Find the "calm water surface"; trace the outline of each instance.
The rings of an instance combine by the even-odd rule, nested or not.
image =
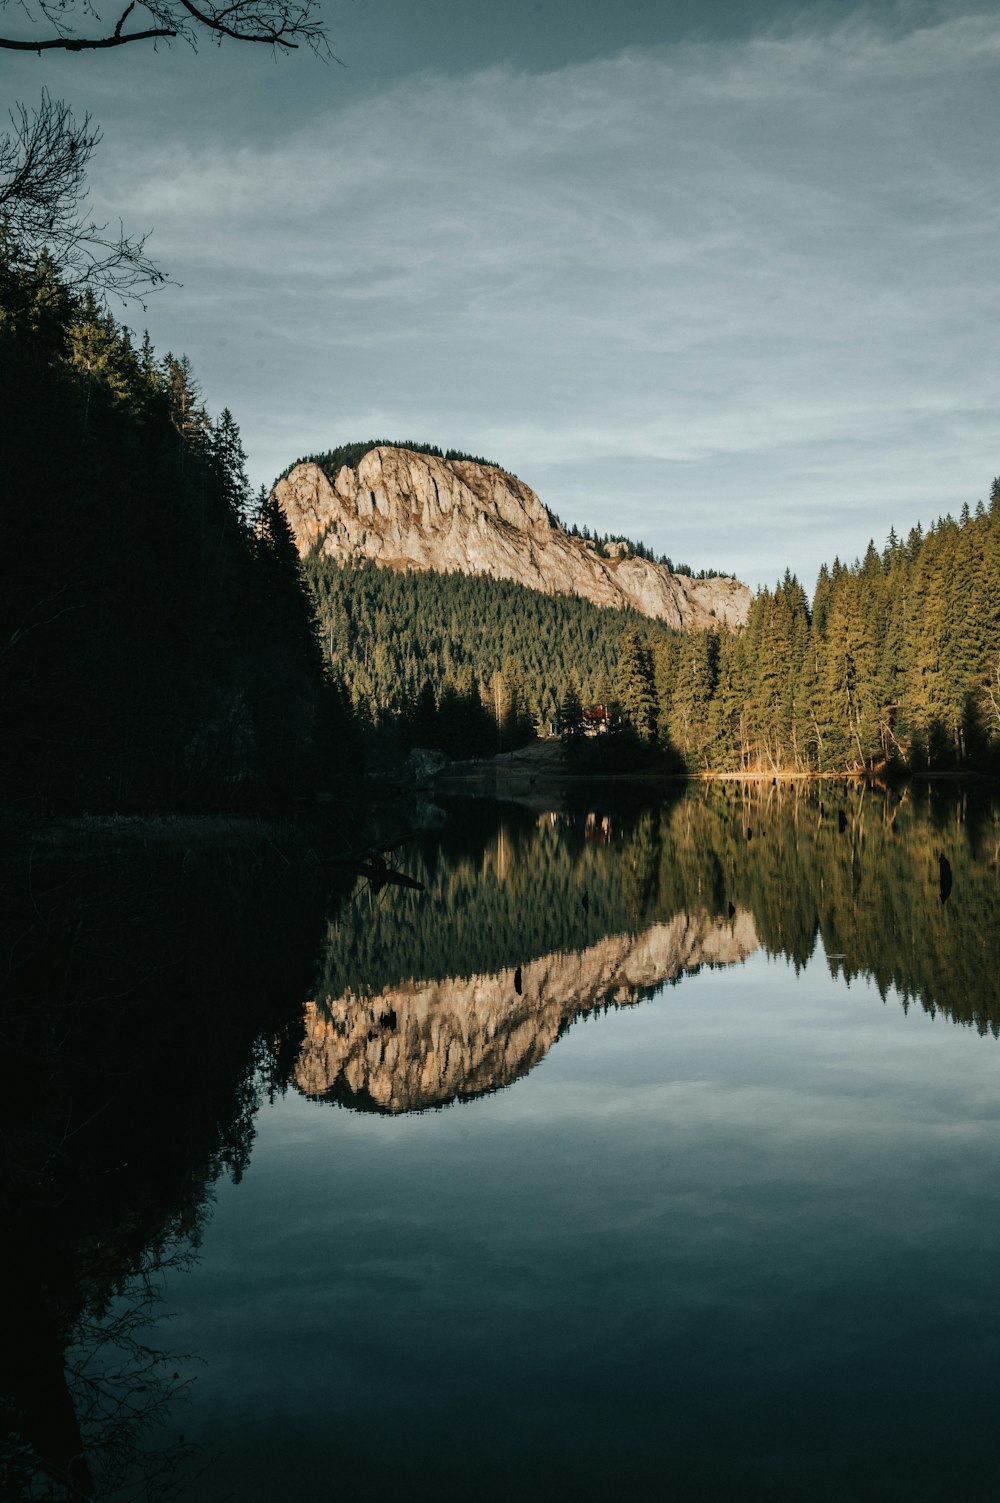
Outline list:
[[[1000,1376],[1000,1071],[996,912],[1000,811],[987,800],[941,794],[804,793],[697,790],[661,808],[558,814],[466,805],[398,855],[427,891],[364,886],[327,903],[298,1000],[260,1033],[239,1116],[240,1147],[194,1170],[198,1248],[186,1267],[156,1273],[163,1323],[151,1338],[171,1355],[163,1409],[137,1446],[128,1486],[94,1496],[141,1496],[142,1455],[184,1437],[179,1496],[195,1500],[351,1495],[605,1498],[635,1492],[695,1499],[994,1499],[999,1484],[994,1395]],[[192,1227],[175,1224],[175,1245],[189,1246]],[[954,884],[942,902],[941,854]]]

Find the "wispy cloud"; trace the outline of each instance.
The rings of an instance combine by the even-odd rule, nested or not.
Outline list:
[[[536,486],[561,515],[642,534],[657,548],[699,564],[730,564],[756,584],[793,565],[810,578],[821,558],[862,550],[868,537],[982,496],[998,463],[997,250],[1000,215],[995,148],[1000,122],[1000,21],[969,15],[895,36],[858,20],[831,31],[639,52],[539,76],[497,68],[459,80],[423,75],[321,116],[275,141],[231,152],[186,146],[182,134],[137,136],[105,155],[99,187],[114,205],[140,151],[146,170],[128,205],[131,222],[156,225],[156,252],[186,286],[150,313],[156,342],[188,348],[215,404],[236,410],[260,478],[268,478],[303,449],[385,431],[490,451]]]

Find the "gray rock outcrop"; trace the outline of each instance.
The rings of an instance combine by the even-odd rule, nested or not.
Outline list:
[[[519,479],[492,466],[437,457],[397,448],[375,447],[354,468],[342,466],[332,484],[319,465],[299,463],[274,489],[291,525],[300,555],[319,545],[323,553],[342,562],[363,557],[390,568],[463,572],[508,579],[542,592],[574,594],[601,606],[629,607],[678,629],[697,630],[719,625],[732,628],[745,622],[752,596],[746,586],[731,578],[692,579],[612,545],[607,558],[590,541],[572,536],[552,520],[535,493]]]

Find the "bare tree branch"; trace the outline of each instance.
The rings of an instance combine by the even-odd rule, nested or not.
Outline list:
[[[110,37],[100,39],[82,40],[67,37],[40,41],[24,41],[0,38],[0,48],[37,52],[59,50],[75,52],[116,47],[135,41],[154,39],[173,39],[179,34],[175,31],[162,28],[149,29],[124,35],[116,29]]]
[[[47,253],[68,289],[88,289],[102,300],[109,294],[139,301],[168,279],[144,254],[148,234],[129,238],[120,222],[116,231],[87,217],[86,167],[101,137],[88,114],[78,124],[65,102],[54,100],[43,90],[40,107],[32,111],[20,104],[10,111],[11,131],[0,138],[0,257],[12,266],[29,267]]]
[[[257,43],[287,51],[305,45],[318,54],[330,56],[325,30],[319,15],[319,0],[237,0],[233,3],[194,4],[191,0],[131,0],[111,30],[104,30],[100,14],[90,0],[21,0],[21,6],[31,23],[50,27],[53,34],[41,39],[29,37],[0,37],[0,49],[38,52],[56,50],[73,52],[118,47],[135,42],[183,39],[195,48],[199,37],[207,34],[219,45],[225,36],[235,41]],[[153,24],[141,30],[124,31],[124,23],[137,5],[148,14]],[[86,18],[87,27],[96,26],[98,35],[79,36],[71,21],[79,14]],[[0,6],[6,7],[8,0],[0,0]]]

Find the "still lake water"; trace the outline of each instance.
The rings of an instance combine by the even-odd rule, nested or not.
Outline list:
[[[196,1503],[311,1496],[605,1498],[637,1493],[686,1499],[995,1499],[1000,1483],[994,1396],[1000,1379],[1000,1096],[997,802],[944,792],[803,791],[694,789],[661,807],[551,813],[479,804],[452,805],[446,823],[397,853],[427,890],[357,888],[326,908],[310,985],[282,1031],[257,1044],[256,1095],[243,1093],[238,1183],[219,1169],[189,1266],[157,1274],[161,1343],[176,1387],[194,1379],[142,1445],[168,1444],[179,1430],[197,1452],[179,1466],[180,1497]],[[942,902],[941,853],[954,883]]]

